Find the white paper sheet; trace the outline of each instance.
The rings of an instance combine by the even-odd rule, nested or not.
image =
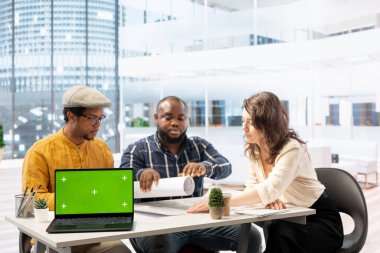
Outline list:
[[[288,209],[279,209],[281,210],[268,209],[264,207],[249,208],[243,207],[236,207],[238,208],[233,208],[234,213],[238,214],[253,215],[258,217],[262,217],[279,214],[285,213],[289,211]]]
[[[194,191],[195,186],[194,181],[192,177],[175,177],[171,178],[163,178],[159,180],[158,185],[153,184],[150,192],[141,192],[140,187],[138,180],[134,182],[134,198],[150,198],[163,197],[186,196],[191,195]]]
[[[140,203],[136,203],[133,209],[137,212],[156,214],[160,215],[169,216],[183,215],[187,214],[187,209],[194,205],[195,204],[200,202],[206,199],[201,197],[197,197],[195,198],[189,198],[170,200],[156,201]]]

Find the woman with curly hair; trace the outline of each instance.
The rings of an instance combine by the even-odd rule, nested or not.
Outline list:
[[[305,142],[298,137],[295,131],[289,128],[288,115],[279,98],[271,92],[261,92],[245,100],[243,106],[243,131],[246,144],[245,152],[250,162],[250,168],[249,175],[245,190],[241,193],[232,196],[231,205],[235,206],[260,203],[268,208],[275,209],[284,209],[288,204],[316,209],[316,214],[307,216],[305,225],[282,220],[276,220],[266,227],[267,240],[265,253],[288,252],[292,253],[301,252],[334,252],[341,247],[343,240],[343,229],[340,214],[330,201],[325,191],[324,185],[318,181],[316,173],[312,166]],[[195,212],[204,211],[208,207],[201,203],[192,207],[188,212]]]

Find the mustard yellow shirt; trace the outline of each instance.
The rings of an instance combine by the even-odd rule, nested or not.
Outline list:
[[[29,192],[32,186],[35,190],[40,184],[42,185],[37,194],[37,198],[47,198],[49,202],[49,209],[54,210],[55,169],[75,169],[98,168],[113,168],[114,164],[113,156],[111,151],[105,142],[97,138],[91,141],[86,141],[79,146],[73,143],[66,137],[61,129],[60,131],[34,143],[27,152],[24,159],[22,169],[22,192],[28,185]]]

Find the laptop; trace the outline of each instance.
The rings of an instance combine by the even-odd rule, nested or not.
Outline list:
[[[55,171],[55,218],[51,223],[46,230],[49,233],[66,233],[83,232],[106,231],[122,231],[131,230],[133,226],[134,209],[133,170],[128,168],[106,169],[64,169]]]

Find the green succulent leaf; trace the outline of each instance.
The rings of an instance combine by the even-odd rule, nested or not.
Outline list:
[[[47,199],[41,198],[37,198],[39,199],[36,199],[34,203],[34,207],[37,209],[43,209],[48,208],[48,203]]]
[[[212,188],[209,195],[209,199],[208,201],[209,207],[224,207],[224,202],[222,190],[219,188]]]

